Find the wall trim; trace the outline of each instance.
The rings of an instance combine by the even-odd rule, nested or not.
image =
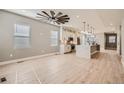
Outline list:
[[[45,57],[54,55],[58,55],[60,53],[58,52],[53,52],[55,53],[50,53],[41,55],[28,57],[24,58],[17,59],[6,61],[4,61],[0,62],[0,66],[3,65],[11,64],[12,63],[16,63],[20,61],[27,61],[33,59]]]

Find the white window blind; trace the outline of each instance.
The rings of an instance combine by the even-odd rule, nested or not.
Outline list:
[[[15,28],[14,39],[14,46],[16,49],[21,48],[29,48],[30,46],[30,26],[25,24],[15,24]]]
[[[15,24],[15,31],[14,35],[16,36],[29,37],[30,35],[30,26],[29,25],[19,24]]]
[[[51,31],[51,46],[58,46],[58,31]]]

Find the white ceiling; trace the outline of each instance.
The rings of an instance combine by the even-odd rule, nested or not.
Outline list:
[[[64,25],[71,26],[77,28],[81,30],[83,30],[83,22],[86,21],[89,25],[94,27],[95,29],[95,33],[97,33],[109,31],[116,31],[116,27],[120,25],[121,21],[124,16],[124,10],[110,9],[99,10],[91,9],[54,9],[55,12],[60,12],[60,11],[65,14],[69,15],[70,19],[70,21]],[[7,9],[7,11],[13,12],[19,14],[33,18],[37,19],[36,18],[36,13],[42,11],[39,9]],[[47,12],[49,12],[50,9],[41,9]]]

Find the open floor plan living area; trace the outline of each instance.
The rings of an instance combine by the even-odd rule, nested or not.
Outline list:
[[[1,37],[0,44],[0,84],[123,84],[124,82],[124,9],[0,9],[0,39]]]

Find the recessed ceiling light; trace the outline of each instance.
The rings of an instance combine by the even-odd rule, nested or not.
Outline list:
[[[114,24],[111,23],[110,25],[112,26]]]
[[[81,31],[81,33],[84,33],[84,31]]]
[[[78,14],[76,17],[79,18]]]

